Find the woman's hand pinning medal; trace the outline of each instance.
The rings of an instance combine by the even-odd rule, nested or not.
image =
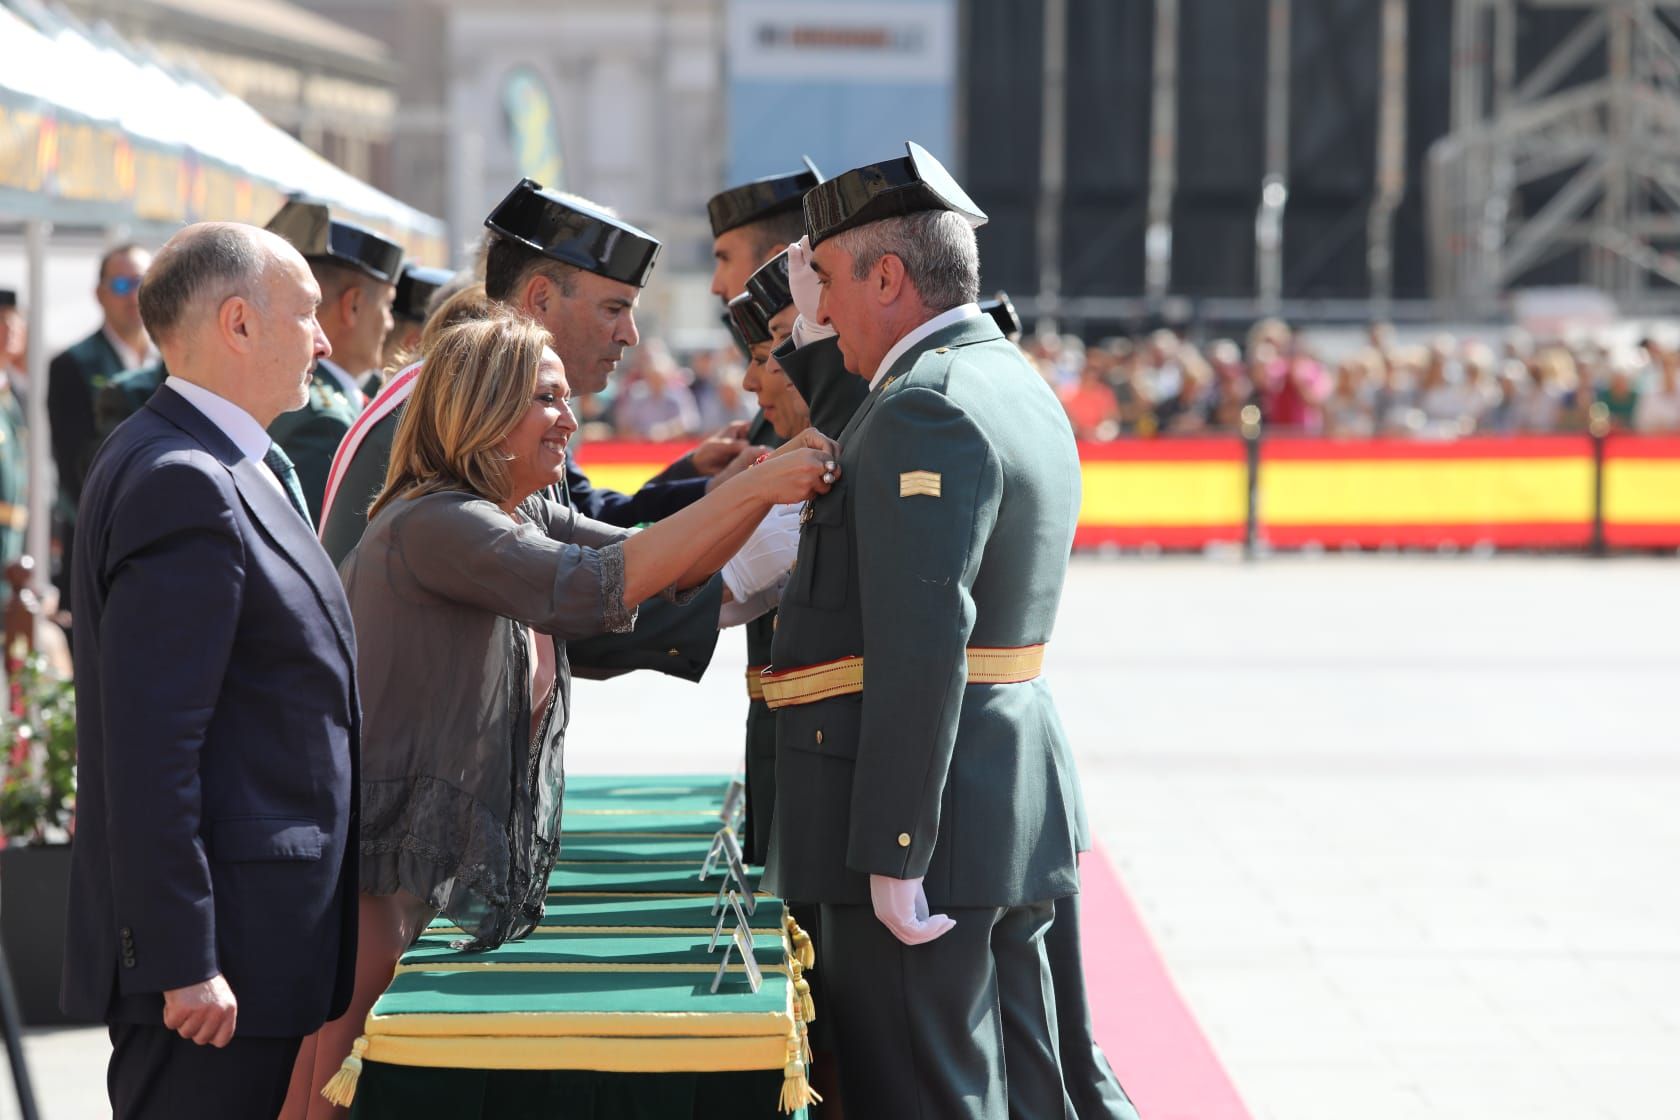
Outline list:
[[[754,465],[757,473],[762,471],[761,480],[768,489],[765,494],[775,505],[804,501],[815,495],[825,494],[840,476],[840,449],[836,442],[813,428],[808,428],[773,452],[760,458]]]

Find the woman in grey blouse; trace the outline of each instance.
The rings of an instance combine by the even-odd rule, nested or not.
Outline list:
[[[323,1085],[344,1057],[405,946],[441,911],[460,929],[471,948],[490,948],[527,933],[539,919],[559,842],[563,738],[570,706],[565,640],[632,629],[636,603],[700,585],[732,555],[772,506],[824,493],[836,474],[837,447],[814,431],[714,489],[693,505],[637,533],[591,521],[540,494],[563,479],[567,440],[576,429],[562,366],[541,326],[509,312],[449,328],[431,350],[395,436],[385,487],[371,506],[368,532],[340,568],[356,626],[361,701],[360,918],[357,987],[349,1011],[304,1044],[293,1085]],[[326,1103],[312,1093],[311,1113]]]

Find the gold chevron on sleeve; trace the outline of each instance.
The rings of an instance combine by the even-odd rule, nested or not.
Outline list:
[[[900,473],[900,497],[923,496],[935,498],[941,497],[942,476],[939,472],[921,470]]]

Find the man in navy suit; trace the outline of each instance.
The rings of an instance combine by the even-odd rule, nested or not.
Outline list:
[[[108,1022],[113,1046],[107,1081],[116,1118],[272,1118],[281,1107],[299,1040],[347,1007],[355,956],[358,705],[351,620],[338,578],[309,525],[292,467],[264,430],[280,414],[304,404],[314,364],[331,351],[315,318],[321,294],[304,260],[280,238],[250,226],[208,222],[179,232],[160,252],[140,290],[141,313],[170,373],[150,402],[115,431],[94,459],[82,496],[75,566],[79,801],[62,997],[67,1013]]]

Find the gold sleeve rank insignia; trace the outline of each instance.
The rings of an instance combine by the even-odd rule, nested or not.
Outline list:
[[[923,496],[935,498],[941,497],[942,478],[941,473],[923,470],[900,473],[900,497]]]

